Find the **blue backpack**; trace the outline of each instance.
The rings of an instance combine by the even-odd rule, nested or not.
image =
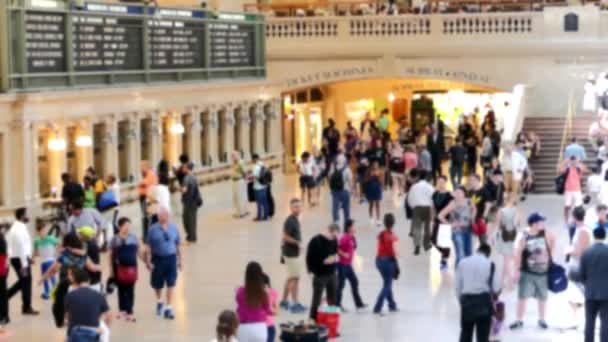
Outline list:
[[[559,293],[564,291],[568,286],[568,278],[566,274],[565,268],[558,264],[551,262],[548,271],[548,288],[551,292],[555,293]]]

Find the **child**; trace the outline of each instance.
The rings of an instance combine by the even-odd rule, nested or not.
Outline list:
[[[42,222],[38,222],[36,228],[37,232],[37,236],[34,242],[34,247],[35,255],[40,257],[41,261],[41,274],[44,275],[50,268],[53,264],[56,258],[56,247],[59,241],[55,236],[48,234],[48,227]],[[44,291],[41,296],[43,300],[48,300],[50,296],[50,291],[55,287],[56,281],[55,275],[44,281]]]
[[[236,342],[236,334],[239,324],[237,316],[235,312],[226,310],[219,315],[218,320],[216,331],[217,337],[211,342]]]
[[[267,342],[274,342],[276,337],[276,327],[274,323],[273,315],[275,315],[278,311],[278,294],[276,290],[271,287],[270,279],[268,275],[264,273],[264,281],[266,285],[266,289],[268,293],[268,297],[270,301],[270,305],[272,314],[267,316],[267,321],[266,321],[268,329]]]
[[[602,184],[602,178],[600,174],[600,168],[596,167],[592,167],[592,174],[588,177],[587,184],[587,192],[590,198],[590,204],[594,205],[598,204],[599,194]]]

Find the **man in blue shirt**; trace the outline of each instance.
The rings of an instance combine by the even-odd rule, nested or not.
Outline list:
[[[566,148],[564,154],[564,160],[569,160],[572,156],[576,157],[577,160],[582,161],[586,160],[586,154],[585,150],[583,146],[577,143],[577,139],[576,137],[572,137],[571,142]]]
[[[173,290],[176,282],[178,269],[181,270],[182,260],[182,255],[180,247],[180,235],[176,226],[169,222],[169,212],[167,208],[161,207],[158,214],[159,222],[150,227],[145,243],[144,258],[147,267],[151,274],[151,285],[155,292],[157,300],[156,313],[159,317],[163,315],[167,319],[174,319],[174,314],[171,305]],[[167,286],[165,307],[162,301],[162,289]]]

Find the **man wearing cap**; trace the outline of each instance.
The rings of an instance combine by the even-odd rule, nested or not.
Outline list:
[[[580,279],[584,285],[585,293],[585,342],[594,342],[596,319],[599,313],[601,326],[600,335],[600,342],[608,341],[608,247],[605,243],[606,234],[606,230],[602,228],[597,228],[592,231],[596,242],[582,254],[580,261]]]
[[[541,329],[547,329],[548,326],[545,320],[547,293],[548,293],[548,271],[551,260],[551,255],[555,242],[554,235],[545,229],[545,223],[546,219],[540,212],[534,212],[528,218],[528,224],[529,226],[517,240],[515,250],[515,265],[519,265],[519,270],[515,271],[514,279],[518,280],[518,299],[516,315],[516,321],[510,325],[510,330],[515,330],[523,328],[523,317],[526,307],[526,302],[528,298],[533,298],[537,299],[539,316],[538,325]]]

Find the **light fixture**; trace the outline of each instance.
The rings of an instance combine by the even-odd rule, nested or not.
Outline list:
[[[291,104],[291,97],[289,96],[285,96],[284,99],[284,106],[288,107],[291,106],[292,102]]]
[[[176,122],[172,124],[170,128],[170,132],[173,134],[179,135],[184,134],[185,130],[185,129],[182,123],[180,122]]]
[[[395,96],[392,92],[388,94],[388,100],[391,104],[392,103],[395,101]]]
[[[66,149],[66,143],[65,139],[59,138],[50,138],[48,144],[48,149],[52,151],[61,151]]]
[[[92,146],[92,140],[91,136],[87,135],[82,135],[78,136],[75,142],[76,146],[83,147],[88,147]]]

